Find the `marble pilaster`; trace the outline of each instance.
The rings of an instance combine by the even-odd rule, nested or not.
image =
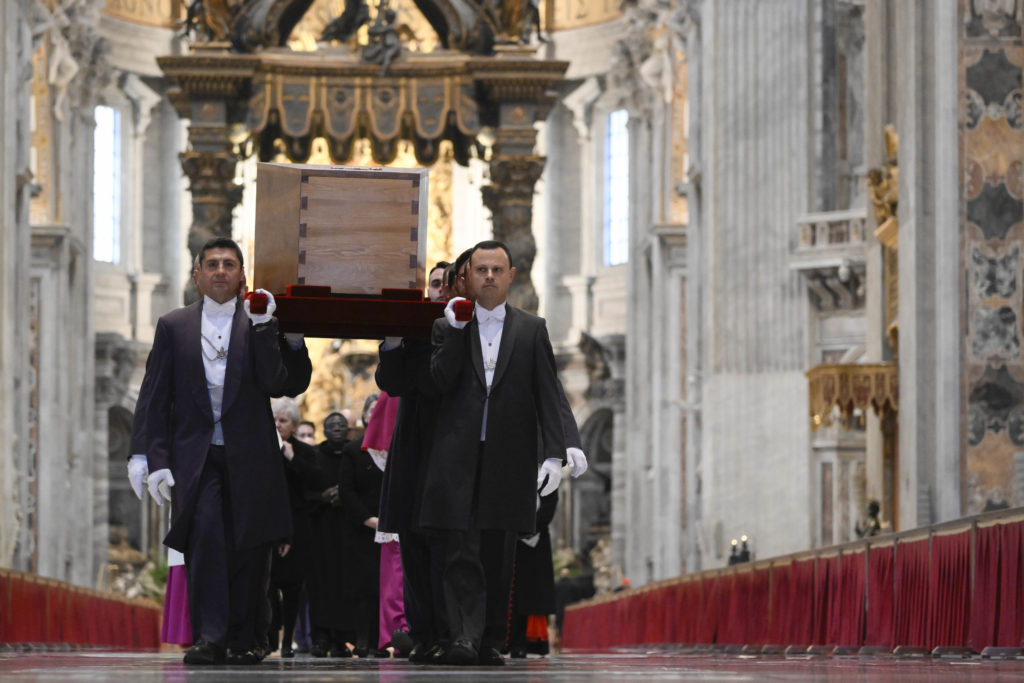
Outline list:
[[[0,263],[5,264],[0,274],[0,424],[0,513],[0,566],[24,570],[33,569],[36,538],[25,513],[35,504],[29,478],[35,459],[30,437],[30,399],[33,375],[28,361],[31,335],[30,314],[30,237],[28,211],[30,187],[33,177],[30,170],[29,127],[29,92],[32,70],[34,7],[28,0],[0,3]]]

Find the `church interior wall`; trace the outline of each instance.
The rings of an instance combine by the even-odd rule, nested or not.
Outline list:
[[[809,426],[803,408],[807,403],[807,368],[809,325],[807,294],[798,274],[788,267],[798,216],[812,209],[813,143],[811,84],[807,82],[812,33],[808,6],[798,3],[768,3],[754,8],[742,2],[703,3],[701,57],[703,90],[701,139],[704,200],[700,220],[706,297],[702,333],[705,337],[702,462],[704,535],[713,540],[713,553],[705,558],[705,567],[724,563],[718,528],[726,535],[748,534],[759,557],[809,546]]]
[[[900,497],[901,529],[1021,502],[1020,415],[1024,389],[1019,333],[1022,264],[1019,107],[993,84],[1019,83],[1024,54],[1019,20],[993,3],[905,3],[888,0],[795,1],[695,0],[671,8],[640,0],[608,20],[556,30],[539,54],[571,62],[561,99],[542,128],[538,150],[548,158],[535,200],[536,285],[577,419],[599,418],[608,453],[593,487],[570,481],[565,532],[578,543],[605,533],[621,571],[638,583],[725,564],[731,538],[746,534],[760,559],[851,538],[865,496],[879,495],[878,420],[870,413],[856,429],[809,429],[807,369],[820,363],[887,360],[879,241],[869,234],[864,301],[846,309],[825,311],[813,306],[804,277],[792,264],[801,217],[810,213],[866,209],[863,175],[885,163],[882,127],[894,122],[900,137]],[[123,14],[88,15],[108,45],[102,68],[89,62],[66,84],[45,83],[50,138],[37,177],[27,175],[31,56],[52,28],[32,38],[34,4],[25,0],[0,7],[0,94],[0,237],[4,289],[0,302],[0,564],[93,586],[107,544],[106,511],[110,497],[131,495],[113,484],[116,433],[134,402],[155,319],[178,304],[190,269],[184,244],[192,207],[178,159],[187,132],[168,101],[156,57],[183,49],[170,26],[126,21]],[[92,167],[92,107],[100,102],[118,106],[126,125],[123,259],[116,265],[93,262],[89,174]],[[603,175],[606,116],[623,107],[630,112],[630,247],[628,263],[606,267],[603,257]],[[455,252],[490,236],[490,218],[479,197],[489,179],[485,159],[451,170],[451,242]],[[243,242],[252,223],[252,160],[238,171],[249,188],[234,220]],[[578,516],[602,507],[602,529],[585,529]],[[28,193],[33,180],[42,192],[29,230]],[[65,339],[84,340],[68,353],[54,344]],[[697,97],[676,99],[665,82]],[[674,41],[686,32],[688,55]]]
[[[0,442],[3,446],[0,450],[0,567],[25,566],[33,550],[26,547],[25,527],[21,523],[32,495],[28,479],[34,466],[30,428],[31,370],[27,361],[29,350],[29,295],[30,235],[28,228],[29,146],[26,133],[29,129],[29,92],[32,70],[32,36],[27,23],[25,3],[0,2],[0,160],[0,264],[2,268],[2,291],[0,295]]]
[[[1021,89],[1024,61],[1024,15],[1006,3],[959,3],[957,8],[931,8],[931,15],[922,11],[918,21],[934,17],[934,34],[921,36],[931,40],[937,70],[929,102],[936,111],[935,136],[938,141],[959,135],[959,147],[938,144],[921,153],[921,165],[934,158],[936,193],[934,199],[935,267],[944,274],[959,273],[936,283],[936,306],[944,306],[936,325],[937,409],[961,418],[937,425],[944,440],[937,452],[933,486],[949,478],[962,483],[959,489],[946,489],[946,497],[937,496],[933,506],[939,519],[1024,504],[1021,416],[1024,412],[1024,359],[1020,343],[1024,265],[1024,117],[1021,110]],[[957,44],[956,60],[946,46]]]

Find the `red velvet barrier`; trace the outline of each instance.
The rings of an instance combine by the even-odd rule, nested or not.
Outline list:
[[[1021,620],[1024,616],[1024,592],[1020,588],[1022,540],[1021,536],[1024,531],[1024,525],[1019,522],[1014,524],[999,524],[977,528],[976,535],[974,587],[971,600],[970,643],[972,648],[979,651],[988,644],[1004,647],[1019,646],[1024,635]]]
[[[745,643],[745,616],[744,601],[746,597],[744,587],[744,578],[748,573],[741,574],[730,572],[719,578],[717,594],[718,599],[716,605],[719,624],[716,635],[716,642],[723,644],[741,645]]]
[[[703,581],[696,579],[683,581],[677,588],[676,611],[677,615],[676,638],[675,642],[691,644],[698,642],[698,636],[699,626],[702,620],[701,606]]]
[[[744,616],[747,628],[747,638],[744,644],[763,645],[769,643],[770,599],[771,571],[769,567],[758,567],[750,574],[749,595],[747,602],[748,609]]]
[[[894,646],[927,646],[927,607],[929,603],[929,538],[916,541],[901,542],[896,545],[895,559],[894,608],[893,641]]]
[[[864,645],[893,648],[893,630],[894,572],[894,544],[870,548],[868,552],[868,582],[867,611],[865,617],[865,628]]]
[[[770,605],[768,631],[768,644],[780,644],[788,641],[788,623],[785,619],[787,613],[786,606],[792,599],[792,591],[793,575],[791,562],[784,564],[772,564],[770,578]]]
[[[1000,604],[997,639],[1000,644],[1004,643],[1008,646],[1019,646],[1024,635],[1024,603],[1021,584],[1022,556],[1024,552],[1024,524],[1000,525],[1000,541],[1001,545],[1000,562]]]
[[[701,603],[699,611],[701,617],[696,629],[694,642],[702,644],[715,644],[718,624],[719,580],[717,576],[709,576],[702,579]]]
[[[978,652],[987,646],[1019,646],[1024,636],[1024,511],[1013,510],[901,535],[857,542],[846,548],[824,550],[824,555],[781,560],[767,566],[733,568],[680,578],[679,582],[626,593],[566,611],[564,645],[571,649],[604,649],[618,645],[649,643],[776,645],[911,646],[969,646]],[[0,582],[0,608],[15,602],[28,605],[40,603],[39,590]],[[36,617],[25,622],[37,632],[52,631],[54,627]],[[0,609],[0,629],[7,629],[9,609]],[[50,594],[50,609],[71,610],[73,606],[60,608],[59,599]]]
[[[36,642],[110,646],[135,649],[157,647],[159,643],[160,607],[147,601],[130,600],[85,589],[29,574],[0,570],[0,643]]]
[[[773,615],[775,644],[786,645],[807,645],[812,642],[813,632],[813,611],[815,559],[794,562],[789,565],[773,565],[773,574],[779,572],[778,601],[773,604]]]
[[[979,527],[975,533],[975,574],[971,605],[969,644],[975,651],[979,651],[987,644],[999,644],[997,636],[997,628],[999,608],[999,592],[1000,548],[1001,524],[985,527]]]
[[[811,644],[817,645],[836,644],[829,640],[828,628],[834,600],[838,591],[838,567],[839,559],[838,555],[827,557],[821,557],[817,559],[814,582],[812,613]]]
[[[862,551],[844,552],[839,559],[839,568],[836,593],[829,615],[828,642],[836,645],[858,647],[863,644],[865,620],[865,595],[866,553]]]
[[[945,535],[933,535],[932,539],[929,586],[930,590],[930,601],[928,613],[928,647],[949,646],[961,646],[967,642],[969,610],[970,578],[970,528],[960,533]]]

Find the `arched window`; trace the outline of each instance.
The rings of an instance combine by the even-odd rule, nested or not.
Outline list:
[[[95,111],[93,198],[94,210],[94,221],[93,256],[95,260],[116,264],[121,261],[121,199],[122,177],[121,111],[107,106],[96,106]]]
[[[605,139],[603,261],[605,266],[619,265],[627,262],[629,255],[629,139],[628,123],[629,116],[626,110],[620,109],[610,113],[606,120]]]

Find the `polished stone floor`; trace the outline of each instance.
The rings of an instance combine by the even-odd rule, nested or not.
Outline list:
[[[767,681],[999,681],[1024,680],[1024,660],[950,659],[874,657],[789,658],[778,656],[747,656],[701,653],[674,648],[651,650],[620,650],[604,653],[572,653],[522,660],[509,660],[503,668],[464,667],[456,668],[415,665],[403,660],[315,659],[302,655],[290,661],[272,657],[253,667],[184,667],[179,652],[126,652],[95,650],[61,652],[47,651],[0,653],[0,681],[163,680],[167,681],[266,680],[313,681],[339,680],[354,681],[386,679],[398,681],[487,680],[491,681],[578,680]]]

